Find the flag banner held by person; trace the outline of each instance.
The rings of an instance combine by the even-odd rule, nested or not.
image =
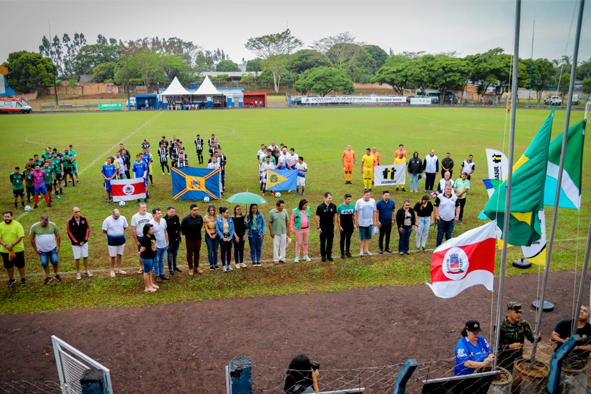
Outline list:
[[[146,190],[145,183],[143,178],[136,178],[132,179],[118,180],[115,179],[110,181],[112,194],[113,196],[113,201],[117,202],[122,201],[131,201],[136,200],[142,198],[146,198]]]
[[[504,153],[500,151],[493,149],[486,148],[486,156],[487,158],[489,178],[498,180],[503,181],[508,174],[509,168],[509,163],[508,159]]]
[[[219,169],[213,170],[209,169],[185,167],[179,168],[171,168],[172,181],[173,187],[173,200],[202,200],[206,197],[213,199],[221,199],[220,181],[221,173]]]
[[[267,191],[282,191],[297,190],[297,181],[298,171],[290,170],[267,170]]]
[[[407,163],[403,163],[399,164],[395,164],[383,166],[376,166],[374,169],[374,186],[380,186],[396,185],[404,186],[406,182],[406,173]]]
[[[504,230],[505,203],[507,196],[507,179],[502,183],[494,192],[485,207],[484,212],[492,220],[497,220],[498,224],[502,231],[502,239],[512,245],[530,246],[534,242],[541,239],[542,233],[538,212],[544,208],[544,195],[548,157],[548,152],[554,115],[554,109],[548,117],[521,158],[513,165],[513,175],[510,213],[509,228]]]
[[[495,257],[496,233],[497,224],[494,220],[484,225],[468,231],[458,237],[450,239],[435,249],[432,259],[431,272],[432,283],[427,283],[436,296],[442,298],[453,298],[467,288],[481,284],[491,291],[493,290]]]
[[[587,121],[583,120],[569,128],[568,137],[559,202],[558,207],[563,208],[576,209],[580,209],[581,203],[581,187],[584,145],[586,122]],[[544,205],[549,206],[554,206],[558,179],[558,172],[560,163],[563,138],[562,133],[550,143],[544,198]]]

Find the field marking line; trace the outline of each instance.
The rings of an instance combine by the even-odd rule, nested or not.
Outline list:
[[[94,165],[97,161],[101,160],[104,156],[114,149],[118,147],[121,142],[125,141],[134,135],[145,127],[149,124],[154,120],[163,114],[163,112],[159,113],[140,126],[130,134],[121,140],[104,153],[99,156],[92,162],[78,173],[81,174]],[[24,212],[18,216],[15,220],[17,221],[26,215],[30,212]]]

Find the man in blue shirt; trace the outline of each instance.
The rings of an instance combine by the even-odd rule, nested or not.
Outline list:
[[[103,175],[106,194],[106,200],[108,206],[111,202],[111,185],[110,181],[116,177],[117,171],[115,166],[112,162],[112,158],[108,157],[105,164],[102,167],[101,173]]]
[[[147,148],[143,148],[143,159],[147,166],[148,173],[150,180],[151,185],[153,185],[152,171],[152,160],[153,162],[152,156],[149,152]],[[146,185],[147,187],[147,182]]]
[[[148,186],[147,188],[148,182],[147,177],[149,173],[148,170],[148,166],[144,160],[142,154],[138,154],[132,168],[132,172],[134,173],[134,178],[143,178],[146,189],[146,196],[145,203],[148,199]],[[139,198],[138,201],[139,203]]]
[[[381,200],[377,202],[376,207],[378,212],[379,242],[379,253],[383,254],[384,250],[389,253],[393,253],[389,247],[391,232],[393,221],[393,215],[395,212],[395,205],[394,201],[390,199],[390,195],[389,191],[383,191],[383,196]],[[384,247],[384,237],[385,239],[385,250]]]

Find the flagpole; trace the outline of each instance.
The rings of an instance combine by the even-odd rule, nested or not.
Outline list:
[[[565,122],[561,152],[561,156],[557,180],[557,185],[553,210],[553,215],[549,241],[547,249],[547,254],[540,299],[538,302],[538,308],[534,341],[531,358],[531,364],[535,361],[537,346],[541,324],[542,315],[545,299],[545,294],[551,259],[557,219],[564,167],[568,138],[568,134],[572,104],[573,89],[576,75],[576,68],[578,61],[578,54],[584,5],[585,0],[579,0],[579,11],[573,51],[573,55],[570,80]],[[584,285],[584,277],[582,279],[582,285]],[[573,324],[574,329],[576,330],[576,324]],[[578,316],[578,308],[575,315]],[[578,305],[579,310],[581,305]]]
[[[494,355],[498,355],[499,349],[501,317],[503,309],[503,298],[505,279],[506,274],[508,229],[509,229],[513,169],[515,130],[516,110],[517,108],[516,101],[518,86],[519,45],[520,33],[521,0],[516,0],[515,17],[514,50],[513,59],[512,82],[512,91],[511,96],[512,100],[511,111],[508,164],[509,168],[507,176],[507,187],[504,211],[503,233],[505,237],[503,244],[499,285],[497,304],[495,343]],[[494,357],[494,369],[497,369],[498,357]]]

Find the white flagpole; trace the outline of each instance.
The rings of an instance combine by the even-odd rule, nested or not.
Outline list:
[[[585,0],[579,0],[579,11],[575,36],[573,57],[572,63],[565,123],[563,134],[560,163],[558,173],[557,184],[551,229],[547,250],[547,256],[540,299],[538,302],[538,310],[535,331],[536,335],[533,346],[531,358],[532,364],[535,360],[537,346],[541,324],[542,315],[545,299],[545,294],[551,259],[552,255],[552,251],[558,212],[558,208],[562,183],[563,174],[568,138],[568,133],[572,103],[573,88],[576,75],[576,68],[578,60],[578,53],[584,4]],[[574,329],[576,330],[576,324],[573,324]],[[578,309],[576,313],[578,317]]]
[[[504,212],[503,234],[504,236],[498,294],[496,324],[495,345],[494,354],[498,355],[499,350],[500,330],[501,318],[503,310],[503,295],[506,272],[508,236],[508,230],[509,226],[512,184],[514,153],[515,126],[517,102],[519,53],[520,27],[521,5],[521,0],[516,0],[515,17],[514,50],[513,58],[512,83],[512,87],[511,100],[512,98],[509,144],[509,157],[508,155],[509,166],[507,180],[507,187]],[[494,358],[494,369],[497,368],[498,361],[498,356]]]

